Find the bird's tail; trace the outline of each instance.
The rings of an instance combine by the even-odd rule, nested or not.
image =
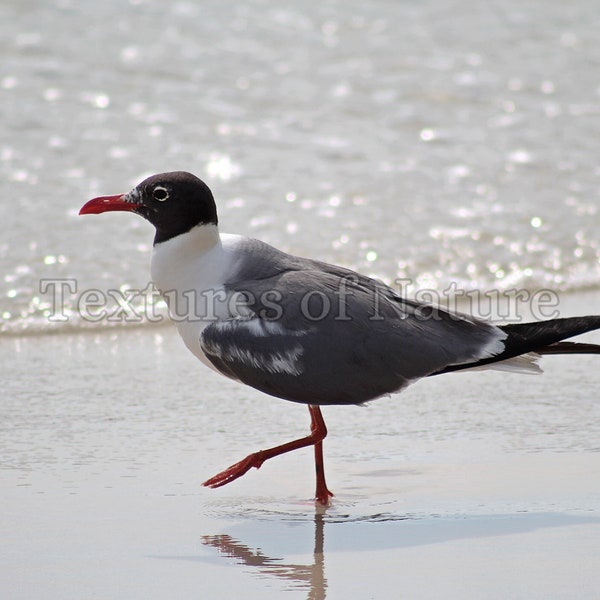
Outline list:
[[[566,342],[562,340],[595,330],[600,329],[600,316],[585,316],[581,317],[562,318],[538,322],[501,325],[500,328],[508,335],[503,341],[505,349],[497,355],[469,363],[449,366],[435,374],[468,369],[487,368],[501,368],[503,361],[509,367],[531,371],[535,370],[534,361],[523,356],[530,353],[534,353],[538,355],[555,354],[600,354],[600,344]],[[522,363],[518,363],[517,357],[523,357]]]

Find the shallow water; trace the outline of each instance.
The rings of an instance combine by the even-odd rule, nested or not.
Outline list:
[[[0,596],[15,599],[89,597],[151,599],[178,597],[323,598],[395,597],[399,588],[409,598],[520,597],[592,597],[597,588],[600,547],[600,455],[598,451],[600,417],[593,376],[595,357],[546,359],[547,372],[542,378],[481,372],[423,380],[402,394],[361,407],[324,407],[330,434],[324,443],[328,484],[337,496],[326,511],[313,505],[312,455],[308,448],[273,460],[219,491],[202,488],[200,482],[252,451],[307,434],[309,418],[305,407],[279,401],[233,383],[201,367],[186,352],[174,329],[2,339],[0,359],[13,373],[0,406],[0,482],[3,491],[0,554]]]

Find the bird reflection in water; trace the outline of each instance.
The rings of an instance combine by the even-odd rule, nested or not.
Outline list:
[[[324,600],[326,597],[327,581],[325,577],[324,558],[324,513],[317,512],[314,519],[315,529],[313,563],[306,565],[285,563],[282,558],[275,558],[264,555],[259,548],[255,550],[226,534],[202,536],[202,543],[215,548],[223,555],[228,558],[233,558],[237,563],[256,568],[261,575],[277,578],[291,582],[295,589],[302,588],[308,590],[307,600]]]

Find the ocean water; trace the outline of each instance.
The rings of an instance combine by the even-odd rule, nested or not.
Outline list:
[[[458,289],[596,291],[600,286],[600,92],[597,6],[587,1],[506,2],[478,5],[464,1],[387,2],[329,1],[144,1],[5,0],[0,6],[2,63],[0,75],[0,170],[2,235],[0,239],[0,316],[4,335],[138,324],[131,311],[113,320],[80,318],[81,295],[94,289],[114,305],[130,291],[148,289],[152,228],[134,215],[77,216],[79,206],[95,195],[125,192],[150,173],[179,169],[191,171],[208,181],[217,198],[223,230],[261,238],[289,251],[348,266],[390,282],[401,279],[410,291]]]

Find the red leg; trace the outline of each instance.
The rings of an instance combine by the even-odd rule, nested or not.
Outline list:
[[[323,456],[323,447],[322,440],[327,436],[327,429],[319,407],[317,406],[309,406],[311,417],[311,432],[320,437],[319,441],[315,442],[314,447],[316,479],[316,484],[315,499],[321,504],[325,506],[329,505],[329,499],[335,495],[328,490],[326,483],[325,476]]]
[[[276,456],[301,448],[313,445],[315,449],[316,489],[316,500],[322,504],[327,505],[332,494],[327,488],[324,475],[322,441],[328,433],[319,406],[308,405],[311,417],[311,435],[265,450],[261,450],[246,457],[203,483],[206,487],[215,488],[223,486],[242,476],[252,467],[260,468],[265,461]]]

